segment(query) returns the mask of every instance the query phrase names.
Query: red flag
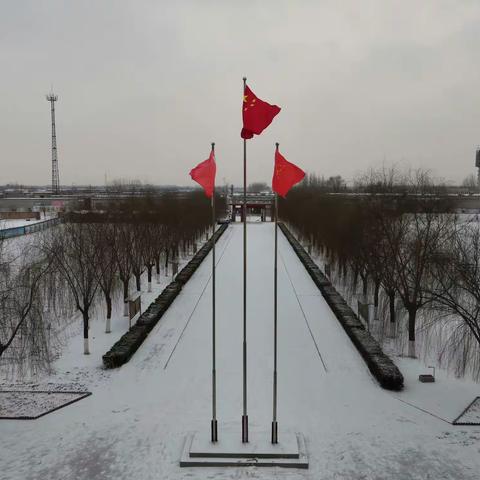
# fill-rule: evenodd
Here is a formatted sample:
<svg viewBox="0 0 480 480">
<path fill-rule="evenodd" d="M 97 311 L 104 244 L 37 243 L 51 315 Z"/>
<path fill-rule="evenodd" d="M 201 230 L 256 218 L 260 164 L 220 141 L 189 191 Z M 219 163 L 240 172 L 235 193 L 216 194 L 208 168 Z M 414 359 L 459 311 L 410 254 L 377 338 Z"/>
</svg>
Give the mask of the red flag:
<svg viewBox="0 0 480 480">
<path fill-rule="evenodd" d="M 272 181 L 272 189 L 281 196 L 285 197 L 288 192 L 292 187 L 303 179 L 305 175 L 304 171 L 292 163 L 289 162 L 282 156 L 277 148 L 275 155 L 275 163 Z"/>
<path fill-rule="evenodd" d="M 211 198 L 212 197 L 215 185 L 216 167 L 214 149 L 213 151 L 213 147 L 208 159 L 200 163 L 194 168 L 190 171 L 190 175 L 193 180 L 200 184 L 203 188 L 207 197 Z"/>
<path fill-rule="evenodd" d="M 243 123 L 243 127 L 241 133 L 241 137 L 245 139 L 249 139 L 256 135 L 261 134 L 265 128 L 269 126 L 273 119 L 280 111 L 280 107 L 265 102 L 257 97 L 250 89 L 247 85 L 245 85 L 242 109 Z"/>
</svg>

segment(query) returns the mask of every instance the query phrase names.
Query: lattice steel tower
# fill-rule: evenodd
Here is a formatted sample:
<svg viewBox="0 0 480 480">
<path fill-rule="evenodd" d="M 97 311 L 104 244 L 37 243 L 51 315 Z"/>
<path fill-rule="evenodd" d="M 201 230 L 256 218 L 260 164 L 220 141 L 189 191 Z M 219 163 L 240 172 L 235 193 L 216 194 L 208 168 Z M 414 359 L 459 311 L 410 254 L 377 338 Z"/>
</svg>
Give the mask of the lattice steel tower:
<svg viewBox="0 0 480 480">
<path fill-rule="evenodd" d="M 55 103 L 59 97 L 52 92 L 46 95 L 46 99 L 50 102 L 51 106 L 51 112 L 52 134 L 52 194 L 59 194 L 60 192 L 59 176 L 58 163 L 57 152 L 56 137 L 55 114 Z"/>
<path fill-rule="evenodd" d="M 476 166 L 478 170 L 477 175 L 477 185 L 480 189 L 480 146 L 478 146 L 476 152 L 476 157 L 475 166 Z"/>
</svg>

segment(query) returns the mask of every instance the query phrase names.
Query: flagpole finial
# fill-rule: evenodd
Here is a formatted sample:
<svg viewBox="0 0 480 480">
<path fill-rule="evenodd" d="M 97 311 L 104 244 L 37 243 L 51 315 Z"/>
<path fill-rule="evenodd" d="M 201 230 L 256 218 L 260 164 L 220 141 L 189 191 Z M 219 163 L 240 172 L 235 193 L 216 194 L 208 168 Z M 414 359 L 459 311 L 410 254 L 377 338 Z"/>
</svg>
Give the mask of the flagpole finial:
<svg viewBox="0 0 480 480">
<path fill-rule="evenodd" d="M 277 142 L 275 144 L 276 146 L 277 151 L 279 147 L 279 143 Z"/>
<path fill-rule="evenodd" d="M 213 151 L 215 147 L 215 142 L 212 142 L 211 145 Z"/>
</svg>

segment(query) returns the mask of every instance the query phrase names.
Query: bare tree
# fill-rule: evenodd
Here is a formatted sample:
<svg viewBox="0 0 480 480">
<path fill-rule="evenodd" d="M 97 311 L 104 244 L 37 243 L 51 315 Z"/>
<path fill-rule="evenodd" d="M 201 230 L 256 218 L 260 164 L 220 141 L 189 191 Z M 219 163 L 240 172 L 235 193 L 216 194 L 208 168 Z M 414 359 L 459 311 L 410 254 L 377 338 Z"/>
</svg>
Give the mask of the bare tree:
<svg viewBox="0 0 480 480">
<path fill-rule="evenodd" d="M 116 240 L 115 243 L 115 259 L 120 279 L 122 283 L 123 287 L 124 316 L 128 316 L 129 283 L 132 275 L 131 251 L 134 247 L 132 230 L 128 224 L 123 223 L 115 225 Z"/>
<path fill-rule="evenodd" d="M 381 284 L 388 299 L 389 319 L 387 333 L 388 336 L 393 337 L 395 336 L 396 314 L 395 304 L 397 287 L 397 278 L 395 272 L 395 263 L 394 259 L 395 257 L 388 253 L 393 250 L 397 250 L 400 245 L 388 245 L 388 242 L 382 241 L 380 244 L 380 248 L 378 257 L 381 270 Z"/>
<path fill-rule="evenodd" d="M 426 293 L 430 288 L 431 270 L 433 259 L 438 248 L 443 242 L 447 241 L 452 232 L 450 228 L 451 223 L 448 216 L 431 212 L 427 213 L 422 209 L 422 213 L 405 214 L 399 217 L 396 222 L 390 223 L 384 231 L 384 238 L 387 246 L 386 251 L 390 253 L 393 264 L 397 292 L 403 303 L 408 313 L 408 336 L 409 340 L 408 355 L 412 357 L 416 356 L 415 344 L 417 312 L 431 301 L 431 296 Z"/>
<path fill-rule="evenodd" d="M 141 276 L 144 271 L 144 263 L 145 233 L 144 223 L 136 222 L 129 224 L 131 230 L 130 237 L 131 241 L 130 258 L 131 269 L 135 279 L 137 292 L 141 292 Z"/>
<path fill-rule="evenodd" d="M 476 175 L 472 173 L 467 176 L 462 182 L 462 186 L 472 191 L 477 191 L 479 186 L 478 183 L 478 179 Z"/>
<path fill-rule="evenodd" d="M 150 246 L 152 250 L 153 257 L 155 264 L 156 275 L 156 279 L 157 283 L 160 283 L 160 276 L 161 258 L 164 252 L 165 248 L 164 242 L 165 236 L 165 226 L 157 222 L 152 225 L 152 233 L 155 239 Z"/>
<path fill-rule="evenodd" d="M 441 245 L 435 259 L 435 280 L 434 287 L 428 291 L 435 303 L 436 308 L 442 312 L 461 318 L 465 325 L 480 347 L 480 227 L 477 223 L 466 225 L 456 231 L 450 242 Z"/>
<path fill-rule="evenodd" d="M 99 276 L 99 286 L 104 296 L 106 305 L 106 316 L 105 333 L 111 333 L 112 299 L 116 280 L 117 268 L 117 264 L 115 255 L 116 251 L 116 243 L 115 228 L 110 224 L 100 223 L 95 225 L 96 231 L 95 243 L 98 250 L 99 266 L 98 272 Z"/>
<path fill-rule="evenodd" d="M 96 235 L 95 228 L 92 224 L 68 223 L 57 229 L 51 230 L 44 243 L 43 248 L 60 272 L 72 294 L 77 309 L 81 312 L 83 320 L 84 354 L 89 354 L 89 318 L 90 310 L 95 298 L 99 284 L 99 266 L 101 262 L 100 253 L 96 245 L 95 239 Z"/>
<path fill-rule="evenodd" d="M 158 243 L 160 239 L 156 237 L 157 230 L 154 223 L 148 223 L 143 225 L 142 232 L 142 254 L 143 262 L 147 270 L 148 292 L 152 292 L 152 277 L 153 269 L 156 263 L 155 259 L 158 254 L 157 241 Z"/>
<path fill-rule="evenodd" d="M 31 251 L 24 250 L 18 258 L 14 259 L 5 257 L 2 246 L 0 244 L 0 358 L 14 342 L 23 339 L 20 343 L 24 343 L 27 338 L 30 348 L 39 340 L 45 328 L 41 305 L 40 293 L 40 282 L 50 267 L 50 263 L 43 258 L 37 259 L 32 258 Z"/>
<path fill-rule="evenodd" d="M 344 179 L 339 175 L 335 175 L 337 176 L 332 176 L 327 179 L 325 183 L 326 186 L 329 191 L 336 193 L 346 190 L 346 183 Z"/>
</svg>

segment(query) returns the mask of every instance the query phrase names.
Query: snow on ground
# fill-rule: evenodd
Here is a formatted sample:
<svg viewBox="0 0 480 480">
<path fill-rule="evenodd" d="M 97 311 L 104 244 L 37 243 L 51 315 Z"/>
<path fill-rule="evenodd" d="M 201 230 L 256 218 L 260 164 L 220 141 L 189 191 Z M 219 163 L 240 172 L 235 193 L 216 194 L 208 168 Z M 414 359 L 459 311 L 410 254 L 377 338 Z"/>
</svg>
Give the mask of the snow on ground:
<svg viewBox="0 0 480 480">
<path fill-rule="evenodd" d="M 5 229 L 24 226 L 30 225 L 48 220 L 56 217 L 56 215 L 41 215 L 41 218 L 37 220 L 37 219 L 0 219 L 0 230 Z"/>
<path fill-rule="evenodd" d="M 435 374 L 435 383 L 420 383 L 417 377 L 421 374 L 432 373 L 432 369 L 427 369 L 419 359 L 415 359 L 404 357 L 397 357 L 394 359 L 404 376 L 406 388 L 401 392 L 395 392 L 395 397 L 444 420 L 452 423 L 473 400 L 476 396 L 480 396 L 480 384 L 474 382 L 468 379 L 460 379 L 442 369 L 436 369 Z"/>
<path fill-rule="evenodd" d="M 28 419 L 36 418 L 55 410 L 80 399 L 89 394 L 78 392 L 66 392 L 38 391 L 33 390 L 31 391 L 0 391 L 0 417 L 6 418 L 19 419 L 19 418 Z"/>
<path fill-rule="evenodd" d="M 310 461 L 309 471 L 284 470 L 277 468 L 179 468 L 178 463 L 185 433 L 197 430 L 208 437 L 210 418 L 210 325 L 211 291 L 209 258 L 204 262 L 129 363 L 117 370 L 108 373 L 103 382 L 94 379 L 106 373 L 96 366 L 91 366 L 91 397 L 34 421 L 0 421 L 0 473 L 8 480 L 49 479 L 237 479 L 241 478 L 330 479 L 477 479 L 480 466 L 480 427 L 455 427 L 401 401 L 378 386 L 284 237 L 280 233 L 279 291 L 279 433 L 300 431 L 305 435 Z M 232 225 L 218 242 L 217 293 L 217 365 L 219 436 L 227 430 L 240 433 L 242 382 L 242 225 Z M 249 224 L 248 389 L 250 430 L 269 432 L 271 418 L 272 362 L 273 224 Z M 406 390 L 418 398 L 433 385 L 414 385 L 407 381 Z"/>
<path fill-rule="evenodd" d="M 468 425 L 466 424 L 475 425 L 480 425 L 480 397 L 479 395 L 468 407 L 455 421 L 456 424 L 463 425 Z"/>
</svg>

